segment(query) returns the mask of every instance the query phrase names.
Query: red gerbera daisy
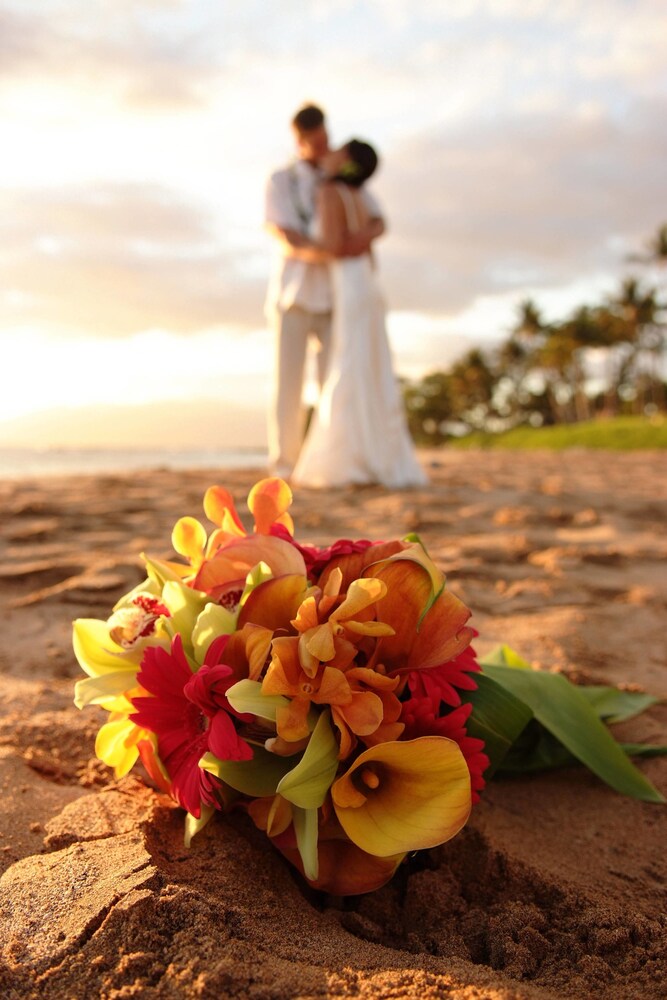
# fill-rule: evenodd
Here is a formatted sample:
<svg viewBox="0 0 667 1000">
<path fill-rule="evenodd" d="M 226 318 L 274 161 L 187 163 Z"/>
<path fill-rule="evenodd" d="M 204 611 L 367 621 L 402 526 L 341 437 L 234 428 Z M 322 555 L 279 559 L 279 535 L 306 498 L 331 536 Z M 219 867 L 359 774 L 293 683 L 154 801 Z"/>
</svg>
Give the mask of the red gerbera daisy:
<svg viewBox="0 0 667 1000">
<path fill-rule="evenodd" d="M 477 684 L 469 674 L 481 671 L 481 667 L 477 660 L 475 650 L 468 646 L 463 652 L 444 664 L 425 670 L 410 672 L 408 680 L 409 690 L 414 697 L 426 697 L 430 699 L 436 713 L 442 701 L 449 706 L 456 707 L 461 704 L 460 690 L 476 690 Z"/>
<path fill-rule="evenodd" d="M 195 817 L 200 817 L 202 803 L 215 806 L 215 778 L 198 766 L 202 756 L 210 750 L 220 759 L 247 760 L 252 758 L 252 748 L 237 734 L 232 717 L 246 718 L 233 711 L 226 698 L 226 690 L 237 681 L 230 666 L 218 662 L 228 638 L 224 636 L 210 645 L 203 667 L 193 674 L 183 651 L 181 636 L 174 636 L 170 653 L 157 646 L 145 650 L 137 681 L 152 696 L 133 698 L 133 704 L 138 711 L 130 717 L 138 725 L 156 734 L 158 741 L 158 753 L 171 778 L 174 794 L 180 804 Z"/>
</svg>

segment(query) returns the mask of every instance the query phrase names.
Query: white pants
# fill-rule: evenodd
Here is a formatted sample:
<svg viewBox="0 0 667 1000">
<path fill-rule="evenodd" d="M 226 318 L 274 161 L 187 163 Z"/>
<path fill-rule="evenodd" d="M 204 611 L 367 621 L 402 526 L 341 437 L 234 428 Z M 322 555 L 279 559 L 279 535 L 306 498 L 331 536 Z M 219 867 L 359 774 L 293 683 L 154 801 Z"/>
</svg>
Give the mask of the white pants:
<svg viewBox="0 0 667 1000">
<path fill-rule="evenodd" d="M 271 316 L 275 332 L 276 354 L 274 368 L 274 386 L 268 424 L 269 463 L 274 474 L 288 477 L 296 463 L 303 440 L 305 427 L 305 411 L 302 398 L 305 363 L 309 337 L 314 336 L 318 342 L 317 366 L 318 380 L 321 388 L 324 381 L 328 362 L 331 333 L 331 313 L 311 313 L 297 306 L 293 306 L 283 312 L 278 310 Z"/>
</svg>

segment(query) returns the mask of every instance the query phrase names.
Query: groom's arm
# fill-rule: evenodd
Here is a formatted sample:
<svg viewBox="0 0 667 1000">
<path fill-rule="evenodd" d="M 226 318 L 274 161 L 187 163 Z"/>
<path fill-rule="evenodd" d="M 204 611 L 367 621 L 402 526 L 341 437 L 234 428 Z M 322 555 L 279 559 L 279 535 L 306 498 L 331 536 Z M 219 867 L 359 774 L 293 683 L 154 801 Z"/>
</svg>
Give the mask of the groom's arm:
<svg viewBox="0 0 667 1000">
<path fill-rule="evenodd" d="M 303 231 L 302 221 L 298 217 L 290 190 L 290 172 L 286 168 L 275 172 L 269 177 L 265 190 L 264 229 L 276 241 L 283 256 L 299 259 L 307 263 L 325 263 L 329 257 Z"/>
<path fill-rule="evenodd" d="M 356 232 L 348 234 L 344 241 L 343 245 L 342 256 L 356 256 L 361 255 L 370 251 L 373 241 L 381 236 L 385 233 L 386 229 L 385 223 L 382 217 L 376 217 L 369 220 L 366 226 Z"/>
<path fill-rule="evenodd" d="M 266 230 L 278 243 L 284 256 L 291 257 L 302 260 L 307 263 L 325 263 L 330 259 L 330 255 L 326 252 L 313 241 L 297 230 L 287 227 L 283 227 L 268 221 L 265 225 Z"/>
</svg>

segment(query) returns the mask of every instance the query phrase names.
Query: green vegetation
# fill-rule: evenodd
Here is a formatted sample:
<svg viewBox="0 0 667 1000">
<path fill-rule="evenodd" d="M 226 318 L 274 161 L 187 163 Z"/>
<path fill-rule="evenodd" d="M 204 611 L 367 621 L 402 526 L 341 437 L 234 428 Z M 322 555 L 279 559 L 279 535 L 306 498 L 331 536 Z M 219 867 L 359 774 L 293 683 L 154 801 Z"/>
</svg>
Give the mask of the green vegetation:
<svg viewBox="0 0 667 1000">
<path fill-rule="evenodd" d="M 667 413 L 666 353 L 667 341 L 667 300 L 662 289 L 645 285 L 637 276 L 625 277 L 616 293 L 593 305 L 583 305 L 561 320 L 547 322 L 532 299 L 520 303 L 516 320 L 505 341 L 492 351 L 470 350 L 447 370 L 435 371 L 403 387 L 410 431 L 418 445 L 435 445 L 466 435 L 466 441 L 515 447 L 565 447 L 574 445 L 615 448 L 664 447 L 665 428 L 646 419 Z M 647 253 L 628 258 L 638 264 L 652 267 L 667 264 L 667 224 L 648 245 Z M 621 417 L 645 418 L 627 421 L 612 422 Z"/>
<path fill-rule="evenodd" d="M 473 432 L 457 439 L 452 438 L 447 441 L 447 447 L 472 448 L 541 449 L 560 450 L 570 448 L 584 448 L 618 450 L 667 449 L 667 419 L 660 417 L 649 419 L 638 417 L 618 417 L 584 422 L 573 424 L 534 428 L 524 425 L 503 433 Z"/>
</svg>

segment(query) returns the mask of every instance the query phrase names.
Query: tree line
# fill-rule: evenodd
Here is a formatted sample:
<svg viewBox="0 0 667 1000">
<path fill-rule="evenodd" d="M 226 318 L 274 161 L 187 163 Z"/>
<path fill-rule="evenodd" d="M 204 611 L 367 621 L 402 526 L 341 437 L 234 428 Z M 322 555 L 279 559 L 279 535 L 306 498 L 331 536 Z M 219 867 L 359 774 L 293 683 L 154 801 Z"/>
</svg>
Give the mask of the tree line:
<svg viewBox="0 0 667 1000">
<path fill-rule="evenodd" d="M 474 347 L 444 371 L 435 371 L 414 382 L 404 382 L 403 388 L 410 429 L 418 444 L 437 444 L 451 436 L 474 430 L 501 431 L 523 424 L 540 425 L 572 423 L 603 415 L 658 413 L 667 410 L 667 387 L 665 383 L 665 350 L 667 343 L 667 301 L 657 288 L 635 276 L 623 279 L 620 289 L 597 304 L 580 306 L 562 321 L 546 322 L 537 303 L 531 298 L 521 303 L 508 337 L 492 351 Z M 635 265 L 667 265 L 667 223 L 647 245 L 647 252 L 629 257 Z"/>
</svg>

